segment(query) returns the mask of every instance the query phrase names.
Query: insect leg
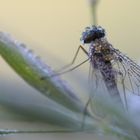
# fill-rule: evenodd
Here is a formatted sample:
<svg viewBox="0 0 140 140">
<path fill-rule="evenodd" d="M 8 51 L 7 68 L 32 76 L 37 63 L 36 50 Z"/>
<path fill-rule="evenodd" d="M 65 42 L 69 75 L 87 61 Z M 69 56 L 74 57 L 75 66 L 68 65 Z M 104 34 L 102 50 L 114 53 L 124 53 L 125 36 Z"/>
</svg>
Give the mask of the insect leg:
<svg viewBox="0 0 140 140">
<path fill-rule="evenodd" d="M 81 63 L 73 67 L 68 70 L 58 73 L 55 74 L 50 77 L 52 77 L 59 76 L 63 74 L 67 73 L 77 68 L 88 61 L 89 61 L 89 58 L 87 59 Z"/>
<path fill-rule="evenodd" d="M 83 116 L 82 120 L 83 118 L 82 123 L 81 129 L 84 130 L 84 126 L 86 117 L 87 111 L 88 106 L 91 100 L 91 98 L 89 97 L 87 102 L 84 108 L 83 115 Z"/>
<path fill-rule="evenodd" d="M 88 56 L 88 52 L 86 51 L 82 45 L 80 45 L 77 50 L 75 55 L 74 56 L 74 57 L 71 63 L 67 65 L 66 65 L 60 69 L 55 71 L 56 74 L 55 74 L 49 77 L 51 77 L 58 76 L 64 74 L 73 70 L 85 63 L 85 62 L 89 60 L 89 58 L 81 63 L 72 68 L 68 70 L 64 71 L 63 70 L 73 65 L 74 64 L 80 50 L 81 48 L 83 52 Z M 39 79 L 43 80 L 47 77 L 42 77 Z"/>
<path fill-rule="evenodd" d="M 70 64 L 69 62 L 69 64 L 64 66 L 60 69 L 55 71 L 57 73 L 61 72 L 65 69 L 66 69 L 71 66 L 75 63 L 77 57 L 80 50 L 81 48 L 83 52 L 88 56 L 88 52 L 86 51 L 82 45 L 80 45 L 77 50 L 75 54 L 73 59 L 72 60 Z"/>
</svg>

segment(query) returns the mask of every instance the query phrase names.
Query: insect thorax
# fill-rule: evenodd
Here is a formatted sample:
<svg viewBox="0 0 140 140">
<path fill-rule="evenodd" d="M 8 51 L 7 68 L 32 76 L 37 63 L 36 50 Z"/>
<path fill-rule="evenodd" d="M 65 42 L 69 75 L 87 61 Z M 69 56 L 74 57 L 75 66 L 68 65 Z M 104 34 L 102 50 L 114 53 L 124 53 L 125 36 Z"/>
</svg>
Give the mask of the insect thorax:
<svg viewBox="0 0 140 140">
<path fill-rule="evenodd" d="M 90 45 L 89 53 L 90 61 L 90 62 L 94 68 L 95 69 L 100 71 L 102 75 L 105 82 L 107 82 L 108 86 L 110 87 L 114 86 L 115 78 L 115 72 L 112 65 L 112 61 L 114 61 L 114 57 L 115 57 L 110 43 L 108 42 L 106 38 L 100 38 L 102 39 L 97 39 L 93 42 Z"/>
<path fill-rule="evenodd" d="M 113 57 L 113 53 L 111 45 L 107 40 L 105 37 L 105 30 L 100 26 L 90 26 L 92 27 L 87 27 L 83 33 L 81 39 L 81 41 L 85 44 L 90 44 L 89 47 L 90 45 L 89 52 L 89 57 L 95 68 L 100 69 L 100 67 L 102 67 L 108 63 L 112 63 L 110 62 L 112 61 L 114 56 Z"/>
<path fill-rule="evenodd" d="M 112 61 L 114 56 L 113 57 L 113 52 L 111 48 L 111 44 L 108 42 L 106 38 L 100 38 L 102 39 L 97 39 L 93 42 L 90 44 L 89 52 L 89 56 L 91 61 L 93 64 L 95 68 L 99 68 L 99 69 L 108 63 L 112 63 L 110 62 Z"/>
</svg>

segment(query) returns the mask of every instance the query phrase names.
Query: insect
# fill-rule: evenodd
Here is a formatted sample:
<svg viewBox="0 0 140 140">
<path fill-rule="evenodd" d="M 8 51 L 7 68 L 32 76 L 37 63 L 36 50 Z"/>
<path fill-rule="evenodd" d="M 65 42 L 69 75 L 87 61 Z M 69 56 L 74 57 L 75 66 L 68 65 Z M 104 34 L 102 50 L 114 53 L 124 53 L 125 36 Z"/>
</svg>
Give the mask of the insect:
<svg viewBox="0 0 140 140">
<path fill-rule="evenodd" d="M 100 75 L 98 74 L 102 79 L 103 80 L 108 91 L 111 97 L 118 101 L 117 102 L 121 103 L 121 100 L 119 92 L 117 87 L 116 80 L 116 74 L 117 74 L 113 67 L 112 63 L 116 61 L 121 60 L 120 57 L 116 56 L 115 57 L 114 50 L 111 44 L 109 43 L 105 37 L 105 31 L 102 27 L 92 26 L 91 28 L 89 27 L 86 28 L 85 33 L 84 31 L 81 38 L 81 42 L 82 40 L 84 44 L 90 44 L 89 47 L 89 52 L 87 52 L 87 55 L 89 59 L 90 63 L 92 67 L 96 72 L 95 72 L 97 78 L 97 74 L 96 73 L 100 73 Z M 96 79 L 95 79 L 93 80 L 98 80 Z M 97 84 L 96 86 L 98 86 Z"/>
<path fill-rule="evenodd" d="M 138 65 L 132 60 L 117 49 L 116 49 L 107 41 L 106 36 L 105 30 L 102 27 L 98 26 L 94 26 L 90 27 L 87 27 L 83 33 L 81 39 L 81 41 L 83 45 L 80 45 L 75 55 L 73 60 L 70 64 L 65 67 L 66 68 L 74 63 L 76 59 L 80 49 L 87 55 L 88 59 L 76 66 L 66 71 L 64 71 L 58 74 L 62 74 L 71 71 L 75 69 L 84 63 L 88 61 L 89 61 L 92 68 L 92 76 L 94 73 L 95 77 L 91 80 L 97 81 L 100 79 L 100 81 L 104 81 L 104 83 L 109 94 L 111 98 L 115 99 L 116 103 L 120 103 L 124 102 L 122 101 L 120 93 L 122 92 L 124 97 L 125 106 L 127 107 L 127 103 L 126 94 L 130 93 L 138 95 L 140 94 L 140 88 L 139 90 L 140 84 L 140 66 Z M 89 51 L 87 51 L 83 46 L 87 44 L 89 44 Z M 96 88 L 100 87 L 101 89 L 103 85 L 99 86 L 98 85 L 96 81 Z"/>
</svg>

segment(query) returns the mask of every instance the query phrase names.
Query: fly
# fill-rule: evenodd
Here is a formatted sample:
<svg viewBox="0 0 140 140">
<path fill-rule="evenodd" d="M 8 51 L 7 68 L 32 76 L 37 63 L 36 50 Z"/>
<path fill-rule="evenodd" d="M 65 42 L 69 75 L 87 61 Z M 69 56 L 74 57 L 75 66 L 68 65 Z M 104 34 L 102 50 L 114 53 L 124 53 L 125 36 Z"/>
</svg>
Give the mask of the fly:
<svg viewBox="0 0 140 140">
<path fill-rule="evenodd" d="M 95 76 L 96 74 L 96 80 L 101 79 L 104 83 L 111 98 L 116 99 L 114 100 L 118 103 L 124 104 L 121 98 L 119 87 L 120 89 L 120 85 L 123 92 L 125 105 L 127 108 L 127 101 L 126 96 L 127 92 L 138 95 L 140 94 L 140 88 L 139 90 L 140 84 L 140 66 L 138 65 L 132 60 L 117 49 L 114 48 L 107 40 L 105 31 L 102 27 L 98 26 L 93 26 L 91 27 L 87 27 L 83 33 L 81 39 L 82 45 L 80 45 L 78 49 L 72 62 L 64 68 L 66 68 L 74 63 L 76 59 L 80 49 L 86 54 L 88 58 L 84 61 L 76 66 L 68 70 L 59 73 L 56 75 L 60 75 L 62 74 L 71 71 L 75 69 L 84 63 L 88 61 L 89 61 L 92 68 L 92 74 L 94 70 Z M 89 46 L 89 51 L 87 51 L 84 47 L 87 43 Z M 91 79 L 94 80 L 95 80 L 95 79 Z"/>
</svg>

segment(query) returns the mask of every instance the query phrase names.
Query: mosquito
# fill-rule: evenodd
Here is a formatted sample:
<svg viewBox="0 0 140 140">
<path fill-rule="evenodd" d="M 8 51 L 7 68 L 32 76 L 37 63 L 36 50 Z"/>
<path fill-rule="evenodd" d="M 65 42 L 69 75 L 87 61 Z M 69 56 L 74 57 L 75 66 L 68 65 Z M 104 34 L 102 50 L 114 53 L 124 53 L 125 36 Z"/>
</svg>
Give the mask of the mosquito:
<svg viewBox="0 0 140 140">
<path fill-rule="evenodd" d="M 93 73 L 96 76 L 91 80 L 97 81 L 95 86 L 97 90 L 97 88 L 102 88 L 102 85 L 98 81 L 100 78 L 100 81 L 104 81 L 105 86 L 110 96 L 110 97 L 114 99 L 116 103 L 124 104 L 126 108 L 127 106 L 127 98 L 126 94 L 129 93 L 140 95 L 140 88 L 139 90 L 140 84 L 140 66 L 138 65 L 132 60 L 117 49 L 114 48 L 108 41 L 106 37 L 106 33 L 104 29 L 100 26 L 94 26 L 90 27 L 87 27 L 83 33 L 81 39 L 82 45 L 79 46 L 77 51 L 71 63 L 65 67 L 63 68 L 65 69 L 70 66 L 73 65 L 77 57 L 80 50 L 82 50 L 87 56 L 87 60 L 86 60 L 70 69 L 63 71 L 57 73 L 57 75 L 60 75 L 71 71 L 75 69 L 88 61 L 89 61 L 92 69 L 92 71 L 89 77 L 93 77 Z M 123 102 L 120 93 L 120 88 L 122 93 L 123 91 L 124 100 Z M 88 44 L 89 46 L 89 51 L 86 50 L 84 46 Z M 98 86 L 99 83 L 101 86 Z M 87 104 L 88 105 L 89 101 Z"/>
</svg>

